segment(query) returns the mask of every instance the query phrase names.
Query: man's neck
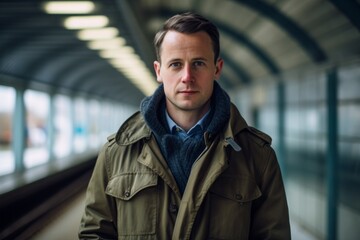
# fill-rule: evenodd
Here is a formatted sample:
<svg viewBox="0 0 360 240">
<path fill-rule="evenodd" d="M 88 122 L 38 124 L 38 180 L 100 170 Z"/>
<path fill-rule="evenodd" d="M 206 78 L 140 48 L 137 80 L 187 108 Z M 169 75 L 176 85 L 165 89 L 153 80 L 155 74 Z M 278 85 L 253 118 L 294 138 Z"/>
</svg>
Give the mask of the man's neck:
<svg viewBox="0 0 360 240">
<path fill-rule="evenodd" d="M 172 120 L 179 126 L 186 131 L 190 130 L 209 110 L 210 108 L 210 104 L 206 104 L 201 110 L 194 110 L 192 111 L 188 110 L 188 111 L 175 108 L 168 108 L 167 106 L 167 111 Z"/>
</svg>

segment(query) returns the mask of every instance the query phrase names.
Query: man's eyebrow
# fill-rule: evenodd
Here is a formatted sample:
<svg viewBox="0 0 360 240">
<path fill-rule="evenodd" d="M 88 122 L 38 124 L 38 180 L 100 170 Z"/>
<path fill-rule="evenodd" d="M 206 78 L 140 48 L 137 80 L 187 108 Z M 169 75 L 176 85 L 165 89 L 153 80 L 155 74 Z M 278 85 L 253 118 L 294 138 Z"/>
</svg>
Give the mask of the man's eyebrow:
<svg viewBox="0 0 360 240">
<path fill-rule="evenodd" d="M 172 58 L 166 61 L 167 64 L 175 62 L 182 62 L 184 61 L 180 58 Z M 209 61 L 207 58 L 203 57 L 196 57 L 190 60 L 193 62 L 194 61 Z"/>
<path fill-rule="evenodd" d="M 172 62 L 176 62 L 183 61 L 179 58 L 172 58 L 166 61 L 168 63 Z"/>
<path fill-rule="evenodd" d="M 192 61 L 196 61 L 200 60 L 204 61 L 208 61 L 208 59 L 203 57 L 197 57 L 193 59 L 192 60 Z"/>
<path fill-rule="evenodd" d="M 163 61 L 164 66 L 169 66 L 174 63 L 181 62 L 181 59 L 179 58 L 170 58 L 170 59 Z"/>
</svg>

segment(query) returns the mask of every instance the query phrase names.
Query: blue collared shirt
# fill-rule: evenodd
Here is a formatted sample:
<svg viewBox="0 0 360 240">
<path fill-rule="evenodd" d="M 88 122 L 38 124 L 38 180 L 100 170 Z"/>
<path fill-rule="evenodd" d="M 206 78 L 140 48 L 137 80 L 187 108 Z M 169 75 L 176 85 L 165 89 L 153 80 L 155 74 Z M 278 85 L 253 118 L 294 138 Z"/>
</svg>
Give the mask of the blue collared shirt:
<svg viewBox="0 0 360 240">
<path fill-rule="evenodd" d="M 172 135 L 173 134 L 178 136 L 184 141 L 185 141 L 190 137 L 199 134 L 203 134 L 204 130 L 204 122 L 207 116 L 209 115 L 210 111 L 210 110 L 187 132 L 179 126 L 172 120 L 167 111 L 168 110 L 165 110 L 167 122 Z"/>
</svg>

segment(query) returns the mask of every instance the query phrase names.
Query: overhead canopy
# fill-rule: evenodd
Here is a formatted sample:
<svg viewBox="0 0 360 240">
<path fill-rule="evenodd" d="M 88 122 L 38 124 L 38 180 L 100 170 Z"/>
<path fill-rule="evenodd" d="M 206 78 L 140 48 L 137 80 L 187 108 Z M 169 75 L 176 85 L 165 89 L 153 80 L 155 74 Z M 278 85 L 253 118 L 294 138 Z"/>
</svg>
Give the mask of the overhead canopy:
<svg viewBox="0 0 360 240">
<path fill-rule="evenodd" d="M 42 0 L 9 0 L 0 2 L 0 81 L 12 81 L 29 86 L 35 83 L 43 84 L 55 91 L 81 92 L 102 98 L 108 98 L 127 103 L 137 105 L 146 94 L 143 89 L 139 88 L 139 84 L 146 84 L 145 88 L 152 89 L 156 86 L 152 65 L 155 56 L 152 46 L 152 41 L 156 31 L 167 18 L 177 13 L 192 11 L 199 13 L 213 21 L 219 28 L 221 35 L 221 57 L 226 61 L 220 82 L 226 89 L 233 89 L 250 83 L 255 79 L 261 79 L 266 76 L 280 74 L 285 71 L 306 66 L 336 63 L 345 58 L 357 57 L 360 53 L 360 12 L 359 1 L 351 0 L 333 0 L 329 1 L 315 0 L 302 1 L 290 0 L 205 0 L 188 0 L 184 1 L 166 0 L 141 0 L 136 1 L 114 0 L 93 1 L 96 7 L 92 12 L 84 14 L 50 14 L 45 12 Z M 87 40 L 81 40 L 77 37 L 79 30 L 64 28 L 64 21 L 68 16 L 104 15 L 110 20 L 107 26 L 118 29 L 118 35 L 125 39 L 126 45 L 132 47 L 137 57 L 148 71 L 152 82 L 146 82 L 138 69 L 138 83 L 133 82 L 134 77 L 110 63 L 109 59 L 101 56 L 99 50 L 89 49 Z"/>
</svg>

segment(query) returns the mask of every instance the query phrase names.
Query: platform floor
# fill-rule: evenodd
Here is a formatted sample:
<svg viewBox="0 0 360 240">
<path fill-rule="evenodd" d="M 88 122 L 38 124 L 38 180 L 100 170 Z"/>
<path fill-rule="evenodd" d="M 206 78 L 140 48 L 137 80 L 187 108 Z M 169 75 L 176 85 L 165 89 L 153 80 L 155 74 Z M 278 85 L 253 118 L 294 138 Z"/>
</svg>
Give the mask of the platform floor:
<svg viewBox="0 0 360 240">
<path fill-rule="evenodd" d="M 80 222 L 84 207 L 85 192 L 81 192 L 70 202 L 64 205 L 62 211 L 49 220 L 48 224 L 40 231 L 30 239 L 37 240 L 46 240 L 50 239 L 55 240 L 74 240 L 78 239 L 77 234 Z M 291 222 L 291 226 L 292 240 L 319 240 L 313 236 L 300 227 L 296 222 Z"/>
<path fill-rule="evenodd" d="M 44 228 L 33 236 L 31 239 L 34 240 L 65 240 L 63 239 L 70 240 L 74 240 L 79 239 L 77 235 L 81 218 L 85 205 L 84 201 L 85 195 L 85 190 L 74 197 L 74 198 L 63 206 L 61 211 L 52 217 Z"/>
</svg>

